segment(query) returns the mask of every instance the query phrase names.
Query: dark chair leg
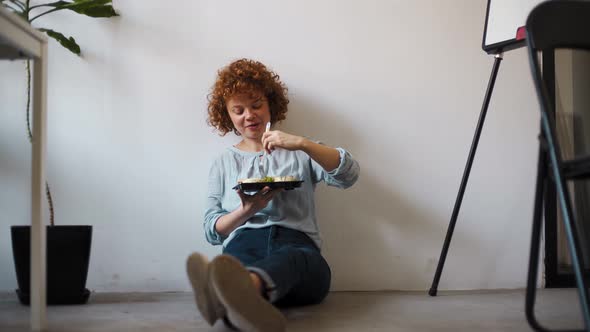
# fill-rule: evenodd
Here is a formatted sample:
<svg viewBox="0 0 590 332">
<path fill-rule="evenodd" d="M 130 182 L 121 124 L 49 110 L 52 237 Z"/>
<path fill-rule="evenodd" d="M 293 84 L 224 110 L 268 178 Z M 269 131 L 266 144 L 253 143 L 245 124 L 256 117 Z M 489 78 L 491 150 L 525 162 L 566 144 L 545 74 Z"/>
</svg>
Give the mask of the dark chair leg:
<svg viewBox="0 0 590 332">
<path fill-rule="evenodd" d="M 565 186 L 565 184 L 558 171 L 555 154 L 549 156 L 542 147 L 540 147 L 539 154 L 537 177 L 532 230 L 531 245 L 527 283 L 525 311 L 527 321 L 534 330 L 544 332 L 552 331 L 542 326 L 537 320 L 535 316 L 534 309 L 536 293 L 536 281 L 538 270 L 538 260 L 540 249 L 540 240 L 542 220 L 543 197 L 546 181 L 549 181 L 547 174 L 547 167 L 548 157 L 551 157 L 551 163 L 557 188 L 557 192 L 560 197 L 561 208 L 565 218 L 564 222 L 567 229 L 572 230 L 571 220 L 571 211 L 569 201 L 569 195 Z M 583 275 L 580 275 L 582 279 L 578 281 L 580 299 L 582 306 L 582 311 L 586 325 L 586 330 L 559 330 L 577 332 L 590 331 L 590 324 L 588 324 L 587 310 L 588 306 L 587 299 L 587 289 L 584 284 Z M 579 251 L 579 246 L 577 240 L 575 236 L 568 236 L 568 240 L 573 257 L 578 255 Z M 552 141 L 549 137 L 548 142 L 550 153 L 556 153 L 552 148 Z M 574 269 L 580 269 L 578 262 L 573 258 Z"/>
<path fill-rule="evenodd" d="M 564 220 L 563 219 L 565 231 L 568 241 L 568 247 L 572 261 L 572 266 L 574 273 L 578 290 L 579 300 L 584 322 L 586 327 L 585 331 L 590 332 L 590 310 L 588 285 L 584 275 L 582 252 L 580 246 L 580 242 L 576 228 L 575 220 L 573 214 L 570 196 L 567 188 L 565 180 L 561 178 L 561 185 L 556 188 L 558 188 L 557 192 Z M 552 171 L 557 172 L 557 168 Z"/>
<path fill-rule="evenodd" d="M 589 293 L 588 286 L 585 281 L 582 268 L 583 264 L 582 253 L 579 240 L 572 208 L 571 200 L 565 179 L 561 173 L 561 156 L 559 146 L 555 139 L 555 125 L 552 118 L 546 112 L 542 112 L 541 116 L 543 133 L 547 139 L 548 148 L 547 152 L 551 162 L 551 170 L 555 181 L 557 197 L 562 211 L 563 222 L 575 277 L 578 290 L 579 299 L 586 330 L 590 332 L 590 314 Z"/>
<path fill-rule="evenodd" d="M 548 331 L 537 322 L 534 311 L 536 292 L 536 280 L 538 272 L 538 261 L 540 249 L 540 239 L 542 220 L 543 196 L 545 188 L 545 184 L 547 171 L 546 166 L 546 154 L 540 146 L 537 168 L 537 173 L 532 228 L 532 232 L 528 272 L 526 293 L 525 310 L 526 317 L 528 322 L 533 329 L 537 331 Z"/>
</svg>

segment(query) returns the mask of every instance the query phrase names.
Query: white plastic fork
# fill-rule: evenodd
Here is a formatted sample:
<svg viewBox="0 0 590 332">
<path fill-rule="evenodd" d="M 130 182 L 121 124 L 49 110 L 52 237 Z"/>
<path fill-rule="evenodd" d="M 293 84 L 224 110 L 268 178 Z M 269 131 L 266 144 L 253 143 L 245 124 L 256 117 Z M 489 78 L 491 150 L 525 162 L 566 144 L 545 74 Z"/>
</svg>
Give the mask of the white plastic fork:
<svg viewBox="0 0 590 332">
<path fill-rule="evenodd" d="M 265 158 L 266 158 L 266 148 L 265 150 L 264 148 L 262 157 L 260 159 L 259 166 L 261 175 L 265 175 L 261 177 L 265 177 L 266 175 L 264 171 L 263 163 Z M 269 122 L 267 122 L 265 129 L 265 133 L 269 131 L 270 129 L 271 123 Z"/>
</svg>

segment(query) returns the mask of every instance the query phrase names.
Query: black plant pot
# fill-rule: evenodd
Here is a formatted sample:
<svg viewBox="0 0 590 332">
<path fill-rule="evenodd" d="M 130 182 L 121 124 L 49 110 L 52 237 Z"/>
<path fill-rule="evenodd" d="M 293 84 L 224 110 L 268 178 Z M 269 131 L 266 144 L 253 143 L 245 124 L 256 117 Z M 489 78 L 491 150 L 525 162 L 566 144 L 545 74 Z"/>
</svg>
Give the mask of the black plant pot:
<svg viewBox="0 0 590 332">
<path fill-rule="evenodd" d="M 47 304 L 83 304 L 87 302 L 90 294 L 89 290 L 85 288 L 89 264 L 92 234 L 92 226 L 46 226 L 46 261 L 47 267 L 46 274 Z M 18 285 L 17 294 L 20 302 L 25 305 L 30 305 L 30 226 L 12 226 L 11 230 L 13 253 Z"/>
</svg>

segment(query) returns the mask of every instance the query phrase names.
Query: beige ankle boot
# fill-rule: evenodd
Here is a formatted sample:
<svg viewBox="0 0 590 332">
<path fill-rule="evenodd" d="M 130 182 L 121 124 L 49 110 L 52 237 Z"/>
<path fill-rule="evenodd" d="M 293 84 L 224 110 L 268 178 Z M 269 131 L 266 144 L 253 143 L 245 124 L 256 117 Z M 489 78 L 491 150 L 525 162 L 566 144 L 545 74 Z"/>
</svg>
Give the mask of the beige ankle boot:
<svg viewBox="0 0 590 332">
<path fill-rule="evenodd" d="M 193 253 L 188 258 L 186 264 L 187 273 L 194 293 L 196 305 L 202 316 L 210 325 L 214 325 L 217 320 L 224 317 L 226 313 L 224 308 L 210 287 L 210 283 L 208 279 L 209 271 L 209 264 L 208 260 L 204 255 L 197 253 Z"/>
<path fill-rule="evenodd" d="M 286 328 L 286 320 L 283 314 L 275 307 L 261 296 L 251 280 L 249 273 L 239 261 L 233 257 L 228 255 L 221 255 L 213 259 L 209 265 L 209 282 L 215 296 L 225 309 L 225 313 L 228 320 L 239 330 L 245 332 L 283 332 Z"/>
</svg>

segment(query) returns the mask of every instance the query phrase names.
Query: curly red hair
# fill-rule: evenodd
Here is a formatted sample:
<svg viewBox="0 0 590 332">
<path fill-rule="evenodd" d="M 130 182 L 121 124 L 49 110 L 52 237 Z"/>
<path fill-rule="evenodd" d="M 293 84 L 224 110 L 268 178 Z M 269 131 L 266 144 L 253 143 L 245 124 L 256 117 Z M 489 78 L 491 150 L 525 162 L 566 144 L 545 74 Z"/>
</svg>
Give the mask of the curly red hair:
<svg viewBox="0 0 590 332">
<path fill-rule="evenodd" d="M 267 98 L 269 105 L 271 116 L 271 123 L 274 124 L 285 119 L 289 101 L 287 97 L 287 87 L 280 81 L 280 77 L 260 62 L 248 59 L 241 59 L 235 61 L 218 71 L 218 76 L 210 94 L 208 96 L 208 116 L 207 123 L 218 130 L 221 136 L 223 136 L 232 131 L 239 136 L 240 134 L 236 129 L 233 124 L 228 113 L 226 102 L 232 97 L 238 94 L 247 94 L 252 97 L 257 97 L 261 95 Z"/>
</svg>

